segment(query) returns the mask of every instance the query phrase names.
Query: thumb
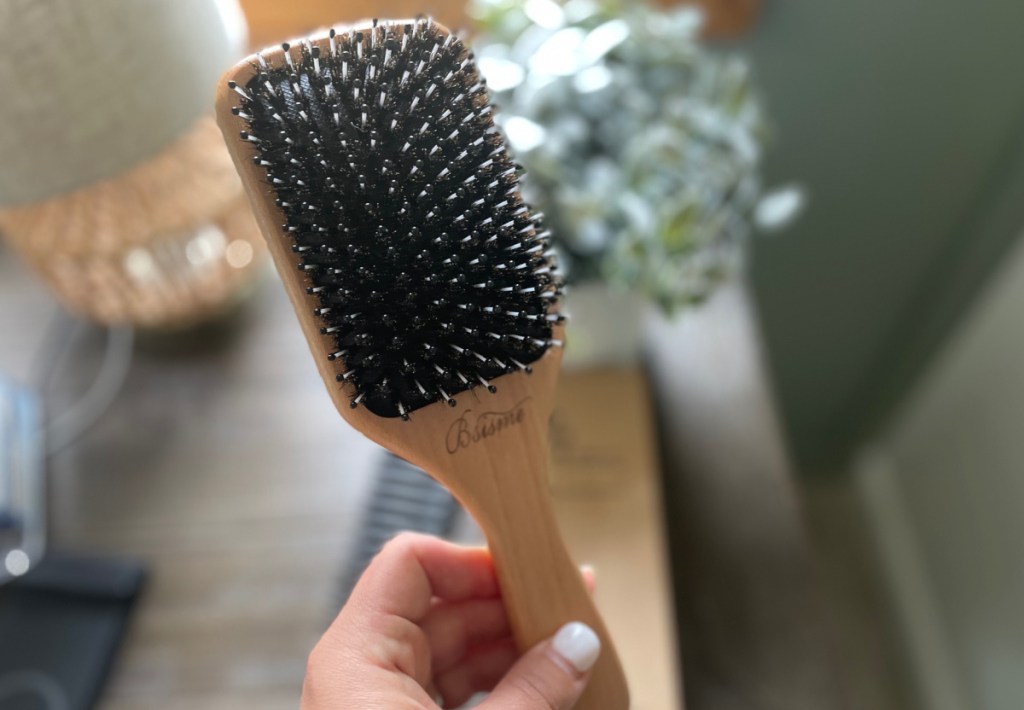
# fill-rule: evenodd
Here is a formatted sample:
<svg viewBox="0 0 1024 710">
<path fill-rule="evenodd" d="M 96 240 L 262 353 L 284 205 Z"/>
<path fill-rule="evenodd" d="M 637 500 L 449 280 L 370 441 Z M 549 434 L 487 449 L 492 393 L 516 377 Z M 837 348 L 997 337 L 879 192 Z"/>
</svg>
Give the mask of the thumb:
<svg viewBox="0 0 1024 710">
<path fill-rule="evenodd" d="M 588 672 L 597 660 L 600 650 L 600 639 L 591 628 L 580 622 L 570 622 L 562 627 L 552 638 L 539 643 L 528 651 L 517 661 L 480 706 L 481 710 L 568 710 L 573 707 L 585 688 L 588 678 Z"/>
</svg>

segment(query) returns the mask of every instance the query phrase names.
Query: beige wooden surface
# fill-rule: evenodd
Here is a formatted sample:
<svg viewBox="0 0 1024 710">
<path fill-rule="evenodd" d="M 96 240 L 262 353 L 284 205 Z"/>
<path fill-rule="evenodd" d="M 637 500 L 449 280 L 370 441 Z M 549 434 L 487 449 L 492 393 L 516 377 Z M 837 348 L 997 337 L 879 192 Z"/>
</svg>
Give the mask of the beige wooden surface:
<svg viewBox="0 0 1024 710">
<path fill-rule="evenodd" d="M 676 623 L 673 607 L 653 415 L 646 379 L 639 370 L 616 370 L 562 373 L 552 424 L 552 483 L 556 512 L 568 545 L 578 564 L 592 564 L 597 572 L 596 600 L 618 649 L 627 676 L 634 710 L 682 710 L 682 679 L 676 639 Z"/>
</svg>

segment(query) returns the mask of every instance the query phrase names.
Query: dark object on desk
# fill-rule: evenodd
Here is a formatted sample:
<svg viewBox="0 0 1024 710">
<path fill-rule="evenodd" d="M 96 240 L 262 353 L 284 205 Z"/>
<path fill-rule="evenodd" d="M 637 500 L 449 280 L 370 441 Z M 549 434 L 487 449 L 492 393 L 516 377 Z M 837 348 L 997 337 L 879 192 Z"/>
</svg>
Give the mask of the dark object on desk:
<svg viewBox="0 0 1024 710">
<path fill-rule="evenodd" d="M 343 578 L 341 590 L 341 604 L 346 601 L 359 578 L 372 559 L 386 542 L 400 532 L 407 531 L 419 532 L 444 537 L 451 531 L 455 518 L 461 507 L 448 491 L 415 466 L 388 452 L 382 460 L 371 497 L 367 505 L 366 517 L 360 528 L 360 534 L 349 557 L 350 562 Z"/>
<path fill-rule="evenodd" d="M 134 561 L 85 557 L 50 551 L 37 567 L 24 576 L 0 589 L 0 695 L 0 710 L 86 710 L 95 704 L 124 632 L 129 615 L 144 581 L 144 569 Z"/>
</svg>

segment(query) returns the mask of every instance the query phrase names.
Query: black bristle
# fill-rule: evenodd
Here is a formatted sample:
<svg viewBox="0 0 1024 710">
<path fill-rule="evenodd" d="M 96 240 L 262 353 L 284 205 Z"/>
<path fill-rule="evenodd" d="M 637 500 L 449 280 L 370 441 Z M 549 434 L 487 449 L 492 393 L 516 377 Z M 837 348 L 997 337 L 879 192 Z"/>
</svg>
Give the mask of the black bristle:
<svg viewBox="0 0 1024 710">
<path fill-rule="evenodd" d="M 370 28 L 330 34 L 330 45 L 296 44 L 289 60 L 257 67 L 242 102 L 247 125 L 242 137 L 254 145 L 285 219 L 284 232 L 294 248 L 310 294 L 318 298 L 323 337 L 329 339 L 331 358 L 343 361 L 346 372 L 337 379 L 354 387 L 352 406 L 363 404 L 376 415 L 409 419 L 409 413 L 437 401 L 455 407 L 454 395 L 474 387 L 495 391 L 492 381 L 509 372 L 526 371 L 552 344 L 552 317 L 558 287 L 547 251 L 547 230 L 520 199 L 517 169 L 493 123 L 484 85 L 464 44 L 427 19 L 410 24 L 381 22 Z"/>
</svg>

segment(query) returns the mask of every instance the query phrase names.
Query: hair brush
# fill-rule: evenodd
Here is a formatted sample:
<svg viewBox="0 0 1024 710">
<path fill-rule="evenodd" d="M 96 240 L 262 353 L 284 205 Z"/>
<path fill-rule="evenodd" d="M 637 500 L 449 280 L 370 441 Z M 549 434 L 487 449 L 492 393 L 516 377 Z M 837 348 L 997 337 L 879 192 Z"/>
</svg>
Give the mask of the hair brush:
<svg viewBox="0 0 1024 710">
<path fill-rule="evenodd" d="M 431 474 L 469 510 L 487 537 L 516 641 L 524 651 L 572 620 L 584 621 L 600 635 L 603 649 L 579 708 L 616 710 L 628 707 L 628 690 L 614 647 L 558 531 L 547 488 L 548 425 L 561 355 L 562 316 L 557 313 L 558 282 L 541 215 L 531 213 L 520 197 L 518 172 L 492 119 L 486 89 L 467 47 L 444 27 L 426 18 L 334 30 L 255 54 L 229 70 L 218 94 L 217 117 L 316 363 L 339 412 L 355 429 Z"/>
</svg>

